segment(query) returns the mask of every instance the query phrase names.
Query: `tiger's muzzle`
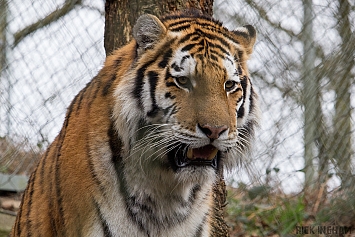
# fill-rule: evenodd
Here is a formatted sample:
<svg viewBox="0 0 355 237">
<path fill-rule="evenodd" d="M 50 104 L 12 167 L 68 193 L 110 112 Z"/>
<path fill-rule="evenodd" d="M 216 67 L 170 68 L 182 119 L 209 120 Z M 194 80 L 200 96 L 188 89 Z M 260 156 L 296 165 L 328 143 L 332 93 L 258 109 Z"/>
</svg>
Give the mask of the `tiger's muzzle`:
<svg viewBox="0 0 355 237">
<path fill-rule="evenodd" d="M 174 170 L 194 166 L 202 166 L 211 167 L 217 170 L 218 166 L 218 149 L 212 145 L 207 145 L 202 147 L 196 148 L 191 148 L 184 144 L 180 144 L 182 145 L 173 149 L 168 153 L 168 157 Z"/>
</svg>

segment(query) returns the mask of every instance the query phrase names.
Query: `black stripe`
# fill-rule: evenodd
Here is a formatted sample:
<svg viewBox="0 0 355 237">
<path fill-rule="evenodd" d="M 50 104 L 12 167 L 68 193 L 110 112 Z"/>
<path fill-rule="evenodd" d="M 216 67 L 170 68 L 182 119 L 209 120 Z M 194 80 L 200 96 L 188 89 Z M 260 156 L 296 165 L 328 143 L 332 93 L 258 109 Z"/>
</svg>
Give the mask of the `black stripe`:
<svg viewBox="0 0 355 237">
<path fill-rule="evenodd" d="M 235 62 L 239 62 L 239 59 L 237 55 L 234 55 L 234 58 Z"/>
<path fill-rule="evenodd" d="M 241 62 L 242 60 L 243 62 L 243 53 L 244 55 L 243 51 L 238 51 L 238 56 Z"/>
<path fill-rule="evenodd" d="M 236 103 L 236 106 L 243 98 L 243 96 L 239 97 Z M 238 91 L 242 91 L 242 89 L 241 88 L 237 88 L 236 90 L 231 93 L 232 94 Z"/>
<path fill-rule="evenodd" d="M 82 101 L 84 96 L 84 91 L 87 87 L 84 88 L 84 89 L 77 94 L 72 103 L 74 104 L 74 101 L 77 102 L 77 111 L 76 109 L 77 113 L 81 108 Z"/>
<path fill-rule="evenodd" d="M 146 69 L 150 64 L 154 62 L 155 61 L 150 61 L 150 62 L 144 65 L 140 68 L 137 70 L 137 74 L 135 80 L 135 86 L 133 92 L 134 97 L 138 100 L 138 104 L 141 109 L 143 106 L 142 99 L 141 97 L 143 89 L 144 83 L 144 74 L 146 70 Z"/>
<path fill-rule="evenodd" d="M 121 57 L 119 57 L 114 60 L 114 68 L 110 80 L 107 81 L 105 86 L 104 87 L 102 93 L 103 96 L 106 96 L 108 94 L 111 87 L 113 83 L 116 79 L 116 76 L 117 72 L 121 66 L 122 64 L 123 58 Z"/>
<path fill-rule="evenodd" d="M 148 74 L 150 89 L 150 95 L 152 102 L 152 109 L 146 113 L 148 117 L 153 117 L 158 113 L 159 109 L 159 108 L 156 103 L 155 93 L 158 80 L 159 80 L 158 75 L 159 77 L 158 73 L 157 73 L 153 71 L 149 71 Z"/>
<path fill-rule="evenodd" d="M 111 77 L 106 83 L 104 87 L 103 86 L 102 96 L 104 96 L 108 95 L 109 92 L 112 86 L 112 85 L 116 79 L 116 71 L 114 71 L 112 75 L 111 76 Z"/>
<path fill-rule="evenodd" d="M 175 23 L 176 22 L 175 26 L 176 25 L 181 24 L 185 22 L 185 23 L 198 25 L 209 24 L 214 27 L 218 25 L 222 26 L 221 25 L 218 21 L 215 21 L 212 17 L 202 14 L 200 13 L 202 12 L 195 12 L 191 14 L 191 13 L 181 15 L 176 17 L 170 18 L 166 17 L 166 19 L 173 19 L 175 18 L 175 21 L 169 24 L 169 27 Z"/>
<path fill-rule="evenodd" d="M 104 237 L 113 237 L 113 235 L 109 228 L 108 224 L 104 217 L 103 216 L 98 203 L 95 200 L 94 203 L 97 213 L 99 217 L 100 223 L 101 221 L 101 226 L 104 233 Z"/>
<path fill-rule="evenodd" d="M 212 29 L 221 29 L 221 27 L 223 30 L 223 26 L 222 28 L 221 26 L 221 25 L 214 21 L 213 22 L 209 21 L 204 21 L 206 22 L 198 22 L 198 26 L 203 27 L 201 28 Z"/>
<path fill-rule="evenodd" d="M 243 89 L 239 87 L 236 88 L 236 89 L 229 93 L 232 94 L 233 94 L 239 91 L 243 91 Z M 237 103 L 241 101 L 240 100 L 243 98 L 241 97 L 240 97 L 237 102 Z"/>
<path fill-rule="evenodd" d="M 203 217 L 202 221 L 198 227 L 195 234 L 194 233 L 194 237 L 202 237 L 202 233 L 204 225 L 206 224 L 208 213 L 205 213 L 204 217 Z"/>
<path fill-rule="evenodd" d="M 49 218 L 51 226 L 52 232 L 53 233 L 57 233 L 57 226 L 55 222 L 55 213 L 54 208 L 55 210 L 54 202 L 55 202 L 54 198 L 52 199 L 51 199 L 49 204 L 47 204 L 49 209 Z M 55 182 L 53 173 L 54 171 L 55 157 L 51 156 L 50 159 L 47 159 L 48 170 L 47 179 L 50 179 L 50 183 Z M 49 185 L 49 195 L 51 196 L 55 196 L 55 195 L 54 191 L 53 193 L 54 185 Z M 58 138 L 58 142 L 62 142 L 59 139 L 61 139 L 59 136 Z M 53 149 L 55 149 L 56 148 L 53 144 Z M 68 108 L 72 107 L 74 106 L 71 106 Z M 51 148 L 52 147 L 48 148 L 51 149 Z M 67 117 L 66 120 L 68 119 Z M 48 163 L 51 162 L 50 164 Z"/>
<path fill-rule="evenodd" d="M 61 168 L 60 167 L 60 163 L 59 159 L 61 156 L 61 149 L 62 145 L 61 143 L 58 147 L 57 153 L 55 157 L 56 157 L 55 162 L 55 175 L 54 173 L 55 179 L 55 189 L 56 197 L 58 208 L 58 212 L 59 217 L 58 217 L 61 229 L 61 230 L 65 230 L 64 210 L 63 207 L 63 199 L 61 187 L 60 172 Z"/>
<path fill-rule="evenodd" d="M 165 95 L 165 98 L 175 99 L 176 97 L 176 96 L 171 94 L 171 92 L 167 92 Z"/>
<path fill-rule="evenodd" d="M 104 186 L 101 182 L 99 178 L 98 177 L 97 173 L 95 171 L 93 162 L 93 158 L 91 155 L 90 149 L 89 142 L 88 132 L 86 132 L 86 143 L 85 148 L 86 152 L 86 156 L 88 160 L 89 170 L 91 175 L 94 182 L 98 187 L 100 191 L 100 195 L 101 193 L 107 200 L 106 190 Z"/>
<path fill-rule="evenodd" d="M 169 112 L 175 105 L 175 103 L 173 103 L 173 104 L 165 108 L 163 108 L 163 112 L 165 116 L 169 113 Z M 169 91 L 168 93 L 170 93 Z"/>
<path fill-rule="evenodd" d="M 172 55 L 172 51 L 173 52 L 171 48 L 169 50 L 165 52 L 162 60 L 158 65 L 160 68 L 165 68 L 167 65 Z"/>
<path fill-rule="evenodd" d="M 246 98 L 247 90 L 247 82 L 248 78 L 245 76 L 244 76 L 240 83 L 241 83 L 241 85 L 243 89 L 243 102 L 241 106 L 237 112 L 237 116 L 238 118 L 242 118 L 244 116 L 245 112 L 244 106 Z"/>
<path fill-rule="evenodd" d="M 218 62 L 214 61 L 208 61 L 210 67 L 213 67 L 220 68 L 220 64 Z M 205 58 L 206 58 L 204 54 L 200 53 L 197 53 L 195 57 L 199 59 L 199 60 L 203 62 Z"/>
<path fill-rule="evenodd" d="M 117 71 L 119 68 L 120 67 L 121 67 L 123 59 L 123 57 L 119 56 L 121 57 L 116 58 L 114 61 L 114 67 Z"/>
<path fill-rule="evenodd" d="M 185 46 L 181 49 L 182 52 L 191 50 L 196 44 L 194 43 L 190 44 L 189 44 Z"/>
<path fill-rule="evenodd" d="M 240 75 L 244 74 L 243 73 L 242 69 L 239 63 L 238 66 L 238 74 Z"/>
<path fill-rule="evenodd" d="M 246 33 L 242 31 L 231 31 L 236 35 L 242 36 L 242 37 L 247 39 L 251 37 L 252 36 L 248 34 L 250 33 Z M 254 32 L 255 34 L 255 31 Z"/>
<path fill-rule="evenodd" d="M 209 42 L 204 38 L 202 39 L 198 42 L 194 44 L 201 46 L 203 48 L 208 48 L 209 46 Z"/>
<path fill-rule="evenodd" d="M 182 57 L 184 58 L 181 59 L 180 65 L 182 65 L 187 58 L 190 58 L 190 55 L 186 55 Z"/>
<path fill-rule="evenodd" d="M 97 97 L 97 95 L 101 88 L 101 82 L 100 80 L 96 80 L 93 85 L 92 87 L 95 88 L 93 95 L 86 96 L 91 99 L 90 100 L 88 103 L 88 106 L 86 106 L 90 108 L 92 105 L 92 104 Z"/>
<path fill-rule="evenodd" d="M 178 32 L 189 29 L 191 26 L 190 24 L 185 24 L 187 25 L 178 26 L 180 27 L 169 28 L 169 30 L 174 32 Z"/>
<path fill-rule="evenodd" d="M 30 213 L 32 210 L 31 205 L 32 207 L 32 202 L 34 190 L 34 182 L 35 182 L 37 167 L 36 169 L 32 174 L 29 181 L 29 187 L 27 201 L 27 211 L 26 216 L 27 232 L 27 236 L 30 237 L 32 236 L 32 221 L 30 217 Z"/>
<path fill-rule="evenodd" d="M 119 136 L 117 132 L 114 127 L 113 121 L 112 120 L 109 128 L 107 132 L 107 134 L 109 138 L 109 144 L 112 154 L 112 162 L 115 164 L 123 159 L 121 157 L 122 141 L 119 138 Z M 117 167 L 115 166 L 115 168 L 119 168 Z"/>
<path fill-rule="evenodd" d="M 170 114 L 165 113 L 165 110 L 164 113 L 166 114 L 166 118 L 168 119 L 172 116 L 170 115 L 176 114 L 178 110 L 176 106 L 176 104 L 175 102 L 172 106 L 172 109 L 170 110 Z"/>
<path fill-rule="evenodd" d="M 138 221 L 136 216 L 132 211 L 130 208 L 130 195 L 128 191 L 127 183 L 124 176 L 124 171 L 125 169 L 123 161 L 122 163 L 122 158 L 120 154 L 122 145 L 121 142 L 118 137 L 118 134 L 114 127 L 113 121 L 111 121 L 111 123 L 110 127 L 108 131 L 109 143 L 112 154 L 112 162 L 114 165 L 117 177 L 120 184 L 119 186 L 120 188 L 120 192 L 123 197 L 124 198 L 129 217 L 130 217 L 132 221 L 138 225 L 140 229 L 141 230 L 147 234 L 147 236 L 150 236 L 148 230 L 145 229 L 142 223 Z"/>
<path fill-rule="evenodd" d="M 58 233 L 58 232 L 57 228 L 54 229 L 55 233 L 56 233 L 60 235 L 66 235 L 64 233 L 66 229 L 65 225 L 64 216 L 63 201 L 63 197 L 61 192 L 60 169 L 61 171 L 60 164 L 61 150 L 66 135 L 66 131 L 69 124 L 69 120 L 70 120 L 75 102 L 75 99 L 70 106 L 68 110 L 68 113 L 63 125 L 63 127 L 59 134 L 58 141 L 59 143 L 56 148 L 57 148 L 55 155 L 54 163 L 54 174 L 55 190 L 55 194 L 57 202 L 59 227 L 60 232 Z M 88 87 L 90 83 L 88 83 L 85 89 L 81 91 L 82 95 Z M 50 221 L 53 221 L 55 228 L 57 221 L 56 223 L 53 219 Z"/>
<path fill-rule="evenodd" d="M 149 61 L 139 68 L 138 68 L 135 80 L 135 84 L 132 94 L 133 92 L 134 97 L 138 100 L 138 104 L 141 109 L 143 107 L 142 96 L 143 88 L 144 84 L 144 80 L 145 72 L 150 65 L 157 61 L 158 57 L 160 57 L 163 52 L 161 51 L 163 50 L 170 49 L 170 45 L 177 39 L 173 39 L 169 41 L 167 41 L 163 46 L 162 44 L 161 48 L 156 50 L 156 53 L 154 57 Z"/>
<path fill-rule="evenodd" d="M 168 25 L 168 29 L 169 28 L 175 27 L 182 24 L 189 24 L 191 21 L 191 19 L 185 19 L 187 18 L 179 20 L 173 22 Z M 170 18 L 166 18 L 164 19 L 168 19 Z"/>
<path fill-rule="evenodd" d="M 200 35 L 195 33 L 195 32 L 191 33 L 190 33 L 186 35 L 178 41 L 178 45 L 184 44 L 187 41 L 195 41 L 201 37 Z"/>
<path fill-rule="evenodd" d="M 230 46 L 228 42 L 223 38 L 216 34 L 211 34 L 207 32 L 205 32 L 200 29 L 196 29 L 196 31 L 195 32 L 200 34 L 212 40 L 216 40 L 218 41 L 230 51 Z"/>
<path fill-rule="evenodd" d="M 211 54 L 210 57 L 211 60 L 216 61 L 218 62 L 218 58 L 220 57 L 218 57 L 213 54 Z"/>
<path fill-rule="evenodd" d="M 213 49 L 210 49 L 210 53 L 215 55 L 215 56 L 219 58 L 223 59 L 226 57 L 222 54 L 221 54 L 217 51 Z"/>
<path fill-rule="evenodd" d="M 206 29 L 215 31 L 215 30 L 221 35 L 236 43 L 237 44 L 241 44 L 234 38 L 235 32 L 229 33 L 231 32 L 227 29 L 223 27 L 221 23 L 208 16 L 200 15 L 196 15 L 190 16 L 188 15 L 184 17 L 190 17 L 188 18 L 182 19 L 180 18 L 185 16 L 176 16 L 176 15 L 164 17 L 163 21 L 171 19 L 178 19 L 178 21 L 172 23 L 168 26 L 169 30 L 174 31 L 180 31 L 189 28 L 193 22 L 196 24 L 196 28 L 200 27 Z M 206 22 L 200 22 L 197 20 L 202 19 L 206 20 Z M 182 26 L 181 25 L 181 24 L 187 24 Z"/>
<path fill-rule="evenodd" d="M 40 168 L 40 182 L 39 180 L 40 184 L 39 185 L 41 189 L 41 193 L 43 196 L 44 192 L 44 186 L 45 174 L 44 176 L 45 168 L 46 160 L 47 160 L 51 145 L 46 151 L 42 158 L 41 157 L 40 164 L 38 165 L 42 166 Z"/>
<path fill-rule="evenodd" d="M 68 109 L 68 114 L 72 112 L 71 111 L 73 108 L 76 103 L 77 108 L 76 106 L 76 112 L 78 112 L 82 107 L 82 101 L 86 92 L 90 86 L 93 81 L 93 80 L 89 82 L 86 85 L 75 97 Z"/>
<path fill-rule="evenodd" d="M 250 94 L 249 101 L 250 99 L 249 113 L 253 111 L 254 109 L 254 99 L 255 93 L 251 82 L 249 79 L 250 87 Z"/>
<path fill-rule="evenodd" d="M 189 202 L 192 202 L 193 203 L 197 197 L 198 192 L 202 191 L 201 190 L 201 185 L 197 184 L 192 188 L 191 193 L 189 200 Z"/>
<path fill-rule="evenodd" d="M 170 70 L 166 70 L 165 81 L 169 79 L 170 78 L 172 78 L 172 76 L 169 71 Z"/>
<path fill-rule="evenodd" d="M 171 68 L 172 68 L 177 72 L 181 72 L 182 69 L 183 71 L 183 68 L 179 66 L 174 62 L 171 66 Z"/>
<path fill-rule="evenodd" d="M 244 100 L 238 111 L 237 112 L 237 118 L 242 118 L 243 117 L 245 112 L 244 108 L 244 104 L 245 102 Z"/>
<path fill-rule="evenodd" d="M 166 87 L 172 87 L 172 86 L 176 87 L 180 89 L 174 82 L 166 82 Z"/>
</svg>

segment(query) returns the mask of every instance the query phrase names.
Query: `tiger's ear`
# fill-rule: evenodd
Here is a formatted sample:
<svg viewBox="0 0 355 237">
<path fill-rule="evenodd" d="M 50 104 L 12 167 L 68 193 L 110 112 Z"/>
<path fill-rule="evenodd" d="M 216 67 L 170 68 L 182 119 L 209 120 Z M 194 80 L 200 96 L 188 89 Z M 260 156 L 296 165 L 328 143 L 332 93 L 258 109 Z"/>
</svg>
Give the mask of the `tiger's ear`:
<svg viewBox="0 0 355 237">
<path fill-rule="evenodd" d="M 256 38 L 256 32 L 255 28 L 251 25 L 244 25 L 246 26 L 236 28 L 233 32 L 236 35 L 239 42 L 246 50 L 247 54 L 249 55 L 252 53 L 254 44 L 255 44 Z"/>
<path fill-rule="evenodd" d="M 133 28 L 133 36 L 137 42 L 137 43 L 139 47 L 138 51 L 139 53 L 144 51 L 147 49 L 151 48 L 158 42 L 161 37 L 166 31 L 166 29 L 162 22 L 156 17 L 152 15 L 148 14 L 147 14 L 140 16 L 136 22 L 136 23 Z"/>
</svg>

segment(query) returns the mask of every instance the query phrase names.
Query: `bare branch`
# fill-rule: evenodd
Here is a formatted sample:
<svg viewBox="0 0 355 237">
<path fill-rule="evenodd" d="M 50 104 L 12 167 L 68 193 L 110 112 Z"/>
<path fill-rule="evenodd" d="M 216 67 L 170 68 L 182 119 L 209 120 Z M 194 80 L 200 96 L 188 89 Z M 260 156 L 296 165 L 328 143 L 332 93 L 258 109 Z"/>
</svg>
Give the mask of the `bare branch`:
<svg viewBox="0 0 355 237">
<path fill-rule="evenodd" d="M 97 7 L 90 6 L 86 5 L 82 5 L 82 8 L 87 8 L 87 9 L 98 13 L 102 16 L 105 16 L 105 12 L 100 9 Z"/>
<path fill-rule="evenodd" d="M 302 38 L 302 33 L 300 34 L 296 34 L 291 30 L 282 27 L 280 23 L 273 22 L 267 15 L 267 11 L 260 6 L 252 0 L 246 0 L 246 3 L 257 11 L 262 19 L 264 20 L 270 25 L 274 28 L 280 30 L 284 32 L 292 38 L 302 41 L 301 36 Z M 324 52 L 320 45 L 318 43 L 314 42 L 313 41 L 313 46 L 315 49 L 315 50 L 317 57 L 322 58 L 326 57 L 325 56 Z"/>
<path fill-rule="evenodd" d="M 286 97 L 290 98 L 297 103 L 300 103 L 300 98 L 291 86 L 282 86 L 276 83 L 275 81 L 271 82 L 267 80 L 263 74 L 258 71 L 255 71 L 251 73 L 251 74 L 253 78 L 258 78 L 267 86 L 271 88 L 275 88 L 279 90 L 282 94 L 282 97 Z"/>
<path fill-rule="evenodd" d="M 45 17 L 19 31 L 14 34 L 14 41 L 13 48 L 17 46 L 24 38 L 33 33 L 39 29 L 52 23 L 64 16 L 69 12 L 74 9 L 77 5 L 81 4 L 82 0 L 66 0 L 66 1 L 62 7 L 57 9 Z"/>
<path fill-rule="evenodd" d="M 298 38 L 298 36 L 291 30 L 286 29 L 282 27 L 280 23 L 276 23 L 271 20 L 267 15 L 267 11 L 266 11 L 252 0 L 246 0 L 246 3 L 256 10 L 257 10 L 260 16 L 274 28 L 277 29 L 279 29 L 287 33 L 290 37 L 294 38 L 294 37 Z"/>
</svg>

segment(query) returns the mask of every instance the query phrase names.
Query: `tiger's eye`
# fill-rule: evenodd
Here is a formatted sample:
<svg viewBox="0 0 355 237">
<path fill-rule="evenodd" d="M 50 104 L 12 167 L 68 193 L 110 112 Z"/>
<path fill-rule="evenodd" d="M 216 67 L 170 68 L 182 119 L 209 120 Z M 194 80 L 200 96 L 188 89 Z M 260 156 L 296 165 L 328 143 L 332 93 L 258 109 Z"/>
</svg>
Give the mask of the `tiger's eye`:
<svg viewBox="0 0 355 237">
<path fill-rule="evenodd" d="M 237 82 L 229 80 L 225 82 L 225 89 L 226 91 L 230 91 L 235 88 L 236 83 Z"/>
<path fill-rule="evenodd" d="M 178 77 L 177 79 L 176 77 L 176 82 L 181 85 L 183 86 L 187 84 L 188 82 L 188 78 L 186 77 Z"/>
</svg>

